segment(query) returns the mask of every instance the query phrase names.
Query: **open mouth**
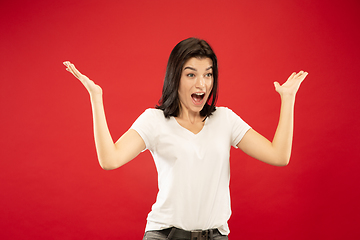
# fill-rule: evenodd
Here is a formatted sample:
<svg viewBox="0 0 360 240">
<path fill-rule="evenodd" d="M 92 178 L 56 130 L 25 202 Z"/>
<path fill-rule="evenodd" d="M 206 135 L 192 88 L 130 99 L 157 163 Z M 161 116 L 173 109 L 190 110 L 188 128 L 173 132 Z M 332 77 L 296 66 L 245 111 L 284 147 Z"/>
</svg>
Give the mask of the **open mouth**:
<svg viewBox="0 0 360 240">
<path fill-rule="evenodd" d="M 193 93 L 191 96 L 193 100 L 195 103 L 199 103 L 202 102 L 203 99 L 205 95 L 205 93 Z"/>
</svg>

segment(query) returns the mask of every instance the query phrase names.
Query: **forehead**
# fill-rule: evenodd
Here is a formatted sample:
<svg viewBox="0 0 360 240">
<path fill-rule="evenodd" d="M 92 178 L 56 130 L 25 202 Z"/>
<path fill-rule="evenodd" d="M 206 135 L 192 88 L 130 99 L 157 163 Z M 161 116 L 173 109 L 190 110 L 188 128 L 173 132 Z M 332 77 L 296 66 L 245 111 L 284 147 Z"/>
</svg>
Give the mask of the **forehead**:
<svg viewBox="0 0 360 240">
<path fill-rule="evenodd" d="M 203 70 L 208 69 L 208 68 L 213 66 L 213 63 L 211 59 L 209 58 L 203 58 L 193 57 L 189 59 L 185 62 L 185 63 L 183 67 L 183 71 L 186 67 L 191 67 L 197 70 Z"/>
</svg>

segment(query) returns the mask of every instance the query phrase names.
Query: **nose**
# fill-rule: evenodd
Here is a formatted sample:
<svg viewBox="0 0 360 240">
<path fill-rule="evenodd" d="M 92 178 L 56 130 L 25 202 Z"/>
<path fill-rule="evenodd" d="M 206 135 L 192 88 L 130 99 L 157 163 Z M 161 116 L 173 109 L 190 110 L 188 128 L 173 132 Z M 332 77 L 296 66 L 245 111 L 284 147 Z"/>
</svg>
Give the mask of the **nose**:
<svg viewBox="0 0 360 240">
<path fill-rule="evenodd" d="M 196 84 L 195 87 L 202 89 L 205 87 L 205 80 L 203 76 L 199 76 L 196 80 Z"/>
</svg>

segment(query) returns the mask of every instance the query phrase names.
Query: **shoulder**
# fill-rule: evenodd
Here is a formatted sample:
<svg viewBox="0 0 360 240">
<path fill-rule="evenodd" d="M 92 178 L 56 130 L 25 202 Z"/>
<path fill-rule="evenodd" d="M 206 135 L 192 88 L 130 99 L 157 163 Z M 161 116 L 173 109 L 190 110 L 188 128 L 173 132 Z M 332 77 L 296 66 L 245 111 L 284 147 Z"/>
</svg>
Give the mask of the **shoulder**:
<svg viewBox="0 0 360 240">
<path fill-rule="evenodd" d="M 136 120 L 131 127 L 139 132 L 150 132 L 155 131 L 159 125 L 163 124 L 165 119 L 164 115 L 162 110 L 155 109 L 153 108 L 149 108 L 144 111 Z"/>
<path fill-rule="evenodd" d="M 231 110 L 227 107 L 219 106 L 221 107 L 216 107 L 216 111 L 213 113 L 219 112 L 217 113 L 221 112 L 219 113 L 225 113 L 231 111 L 233 110 Z"/>
<path fill-rule="evenodd" d="M 157 118 L 162 119 L 160 118 L 165 118 L 162 110 L 153 108 L 149 108 L 145 110 L 141 115 L 142 116 L 144 116 L 152 118 Z"/>
<path fill-rule="evenodd" d="M 234 124 L 236 125 L 245 123 L 239 115 L 229 108 L 227 107 L 217 107 L 215 113 L 214 111 L 213 115 L 209 117 L 209 120 L 213 122 L 225 124 L 229 126 Z"/>
<path fill-rule="evenodd" d="M 145 125 L 150 126 L 156 127 L 157 126 L 166 122 L 166 119 L 164 115 L 162 110 L 152 108 L 148 108 L 139 116 L 135 122 L 137 124 Z"/>
<path fill-rule="evenodd" d="M 213 114 L 213 116 L 217 118 L 220 117 L 220 118 L 236 115 L 232 110 L 226 107 L 216 107 L 216 111 Z"/>
</svg>

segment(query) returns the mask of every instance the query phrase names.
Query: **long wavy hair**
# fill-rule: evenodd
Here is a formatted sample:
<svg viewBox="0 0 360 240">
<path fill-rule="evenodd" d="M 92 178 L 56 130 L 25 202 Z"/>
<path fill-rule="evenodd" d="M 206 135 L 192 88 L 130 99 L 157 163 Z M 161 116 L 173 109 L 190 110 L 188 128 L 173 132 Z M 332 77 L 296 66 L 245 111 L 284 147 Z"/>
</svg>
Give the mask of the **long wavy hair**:
<svg viewBox="0 0 360 240">
<path fill-rule="evenodd" d="M 213 80 L 213 87 L 203 108 L 200 112 L 200 115 L 206 118 L 210 116 L 216 109 L 217 94 L 218 88 L 218 69 L 217 58 L 214 52 L 208 43 L 204 40 L 196 38 L 188 38 L 178 43 L 173 49 L 169 57 L 165 75 L 164 83 L 162 91 L 162 95 L 158 103 L 155 108 L 163 110 L 165 118 L 169 118 L 171 116 L 178 117 L 180 110 L 180 101 L 178 95 L 178 91 L 183 67 L 187 60 L 194 57 L 199 58 L 209 58 L 212 60 Z"/>
</svg>

